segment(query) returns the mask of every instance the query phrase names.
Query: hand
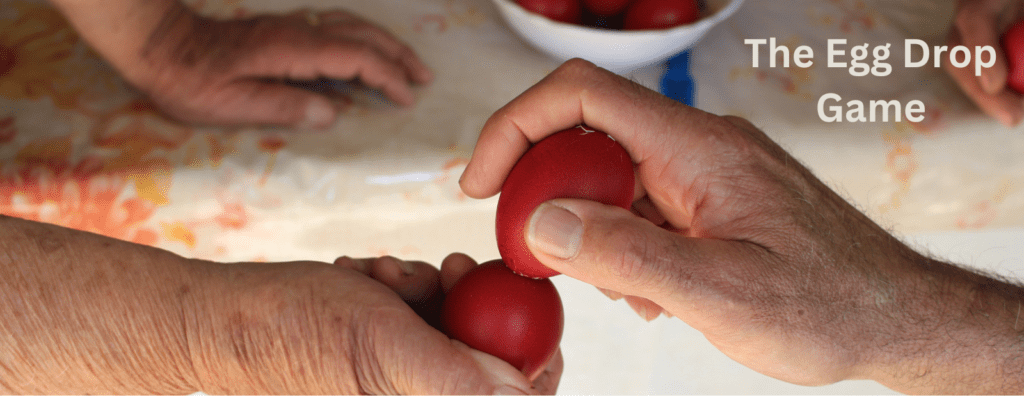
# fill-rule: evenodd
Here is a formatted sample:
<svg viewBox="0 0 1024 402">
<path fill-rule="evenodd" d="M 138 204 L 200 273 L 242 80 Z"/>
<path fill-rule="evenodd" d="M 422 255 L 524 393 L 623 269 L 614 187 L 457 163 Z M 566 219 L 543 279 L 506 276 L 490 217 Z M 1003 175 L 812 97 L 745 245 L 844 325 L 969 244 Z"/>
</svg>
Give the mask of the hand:
<svg viewBox="0 0 1024 402">
<path fill-rule="evenodd" d="M 665 311 L 701 331 L 714 346 L 738 362 L 767 375 L 797 384 L 820 385 L 847 379 L 868 378 L 905 392 L 1018 392 L 1024 388 L 1019 376 L 1004 370 L 1020 370 L 1023 352 L 1015 319 L 1024 291 L 929 259 L 908 248 L 828 188 L 762 132 L 744 119 L 711 115 L 673 101 L 584 61 L 572 59 L 497 112 L 487 121 L 460 184 L 467 195 L 480 198 L 496 194 L 511 168 L 532 142 L 580 122 L 612 135 L 633 157 L 638 182 L 632 212 L 588 201 L 563 199 L 546 202 L 535 210 L 524 233 L 533 255 L 550 268 L 627 298 L 648 320 Z"/>
<path fill-rule="evenodd" d="M 357 79 L 368 87 L 378 88 L 399 105 L 410 105 L 416 100 L 411 87 L 432 81 L 432 73 L 411 49 L 386 30 L 348 12 L 338 11 L 316 13 L 301 11 L 285 15 L 263 15 L 246 19 L 218 20 L 198 15 L 176 0 L 52 0 L 90 44 L 123 74 L 127 80 L 145 92 L 170 116 L 191 123 L 237 125 L 256 124 L 323 128 L 331 124 L 350 100 L 336 97 L 332 98 L 286 84 L 295 81 L 312 81 L 320 79 L 348 80 Z"/>
<path fill-rule="evenodd" d="M 340 259 L 337 265 L 314 262 L 220 264 L 183 258 L 165 251 L 79 231 L 0 215 L 0 327 L 0 394 L 186 394 L 201 391 L 217 394 L 431 394 L 554 393 L 562 371 L 560 355 L 532 383 L 510 364 L 451 340 L 426 323 L 410 305 L 425 313 L 439 305 L 417 301 L 439 300 L 439 293 L 476 263 L 458 253 L 444 260 L 442 273 L 426 264 L 385 258 L 374 260 Z"/>
<path fill-rule="evenodd" d="M 975 76 L 975 70 L 973 65 L 963 68 L 953 67 L 951 63 L 945 63 L 945 69 L 963 90 L 981 109 L 985 113 L 1007 126 L 1016 126 L 1024 117 L 1024 97 L 1007 87 L 1008 65 L 1000 41 L 1001 35 L 1011 24 L 1024 17 L 1024 1 L 1016 0 L 958 0 L 956 4 L 955 19 L 950 31 L 947 45 L 951 48 L 958 45 L 964 45 L 971 49 L 981 46 L 991 46 L 996 52 L 995 64 L 991 68 L 981 69 L 981 76 Z"/>
<path fill-rule="evenodd" d="M 374 394 L 493 394 L 554 393 L 561 373 L 561 356 L 532 384 L 510 364 L 451 340 L 427 323 L 439 315 L 443 289 L 450 288 L 460 275 L 476 265 L 470 258 L 456 253 L 445 260 L 442 272 L 425 263 L 400 261 L 391 257 L 364 259 L 339 258 L 333 266 L 318 263 L 248 264 L 225 266 L 210 276 L 229 280 L 213 280 L 200 310 L 207 313 L 192 321 L 199 359 L 194 362 L 204 391 L 213 393 L 274 394 L 291 393 Z"/>
<path fill-rule="evenodd" d="M 454 253 L 445 258 L 441 265 L 440 271 L 428 264 L 416 261 L 403 261 L 390 257 L 359 259 L 343 257 L 337 259 L 334 264 L 356 270 L 387 286 L 398 295 L 422 318 L 433 327 L 440 329 L 440 314 L 444 297 L 455 285 L 462 276 L 478 265 L 472 258 L 460 253 Z M 563 369 L 562 353 L 558 351 L 543 372 L 532 378 L 532 392 L 549 395 L 553 395 L 557 389 Z M 503 373 L 507 365 L 502 361 L 499 365 Z M 481 351 L 471 350 L 475 355 L 484 355 Z M 495 364 L 492 356 L 488 356 L 487 362 Z M 461 342 L 452 340 L 455 343 L 464 346 Z"/>
<path fill-rule="evenodd" d="M 150 43 L 155 47 L 147 52 L 147 67 L 154 73 L 140 83 L 158 105 L 174 117 L 195 123 L 241 124 L 245 123 L 299 125 L 322 128 L 333 122 L 338 112 L 349 100 L 333 101 L 325 96 L 285 85 L 281 80 L 314 80 L 322 77 L 344 80 L 359 78 L 366 86 L 378 88 L 400 105 L 411 105 L 415 100 L 411 85 L 428 83 L 433 75 L 411 49 L 383 29 L 347 12 L 337 11 L 319 14 L 317 25 L 311 25 L 306 13 L 300 12 L 284 16 L 260 16 L 246 20 L 217 21 L 186 13 L 167 25 L 169 31 Z"/>
</svg>

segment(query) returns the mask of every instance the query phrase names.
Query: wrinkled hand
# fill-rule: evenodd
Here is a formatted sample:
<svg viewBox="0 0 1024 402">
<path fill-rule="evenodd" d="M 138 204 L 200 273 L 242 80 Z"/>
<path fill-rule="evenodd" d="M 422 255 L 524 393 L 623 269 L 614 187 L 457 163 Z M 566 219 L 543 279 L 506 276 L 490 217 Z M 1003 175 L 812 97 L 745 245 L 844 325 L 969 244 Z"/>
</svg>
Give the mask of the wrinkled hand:
<svg viewBox="0 0 1024 402">
<path fill-rule="evenodd" d="M 388 257 L 372 260 L 339 259 L 337 264 L 308 262 L 222 264 L 183 258 L 169 252 L 80 231 L 0 215 L 0 286 L 0 394 L 187 394 L 199 391 L 216 394 L 433 394 L 554 393 L 562 371 L 560 356 L 553 359 L 546 371 L 531 382 L 510 364 L 449 339 L 417 314 L 436 317 L 441 293 L 476 263 L 464 255 L 454 254 L 442 262 L 443 272 L 420 262 L 407 263 Z"/>
<path fill-rule="evenodd" d="M 455 285 L 462 276 L 478 265 L 474 260 L 464 254 L 456 253 L 445 258 L 439 270 L 426 263 L 417 261 L 403 261 L 390 257 L 359 259 L 340 257 L 335 264 L 357 270 L 387 286 L 404 300 L 418 315 L 435 328 L 440 328 L 440 312 L 444 297 Z M 562 373 L 563 365 L 561 353 L 559 350 L 544 370 L 534 378 L 529 379 L 532 385 L 527 392 L 551 395 L 555 393 Z M 506 363 L 476 350 L 470 351 L 487 366 L 494 368 L 488 370 L 502 373 L 510 377 L 519 378 L 521 373 L 509 374 Z M 462 347 L 467 347 L 460 342 L 452 341 Z M 504 390 L 501 392 L 510 392 L 516 390 Z M 516 387 L 523 384 L 517 382 Z"/>
<path fill-rule="evenodd" d="M 497 194 L 508 172 L 530 144 L 567 127 L 585 123 L 616 138 L 633 157 L 638 181 L 632 212 L 586 200 L 558 199 L 541 204 L 533 213 L 524 234 L 532 253 L 550 268 L 625 297 L 648 320 L 664 311 L 690 324 L 729 357 L 757 371 L 790 382 L 807 385 L 829 384 L 844 379 L 868 378 L 905 392 L 989 392 L 1006 376 L 983 372 L 1021 354 L 1014 321 L 1022 292 L 930 260 L 909 249 L 828 188 L 762 132 L 744 119 L 711 115 L 680 104 L 584 61 L 571 60 L 497 112 L 487 122 L 461 181 L 463 191 L 474 198 Z M 980 310 L 987 314 L 985 322 L 977 322 Z M 1000 289 L 989 295 L 977 289 Z"/>
<path fill-rule="evenodd" d="M 245 264 L 225 266 L 212 272 L 198 304 L 206 314 L 192 318 L 189 325 L 195 344 L 190 346 L 203 391 L 210 393 L 275 394 L 293 393 L 360 394 L 481 394 L 554 393 L 561 371 L 560 357 L 532 384 L 511 365 L 446 337 L 416 313 L 436 316 L 443 287 L 476 264 L 466 256 L 455 254 L 444 261 L 445 275 L 426 263 L 401 261 L 393 258 L 355 260 L 344 257 L 332 265 L 317 263 Z"/>
<path fill-rule="evenodd" d="M 963 68 L 953 67 L 951 63 L 945 63 L 944 67 L 961 88 L 981 109 L 985 113 L 1007 126 L 1016 126 L 1024 117 L 1024 97 L 1007 87 L 1008 65 L 1000 43 L 1000 36 L 1011 24 L 1024 17 L 1024 1 L 1016 0 L 957 0 L 954 23 L 950 30 L 947 43 L 950 47 L 964 45 L 973 50 L 977 46 L 990 46 L 996 50 L 996 60 L 993 66 L 982 71 L 980 76 L 975 76 L 975 70 L 973 65 Z"/>
<path fill-rule="evenodd" d="M 324 78 L 339 80 L 357 79 L 366 86 L 379 89 L 399 105 L 411 105 L 415 100 L 412 86 L 431 82 L 432 74 L 412 49 L 382 28 L 343 10 L 316 14 L 297 12 L 287 15 L 262 15 L 247 19 L 217 20 L 200 16 L 181 6 L 165 15 L 150 35 L 142 55 L 136 60 L 118 60 L 126 77 L 146 92 L 168 114 L 183 121 L 208 124 L 258 124 L 323 128 L 333 122 L 338 113 L 351 101 L 337 96 L 332 98 L 288 85 L 285 81 L 309 81 Z"/>
</svg>

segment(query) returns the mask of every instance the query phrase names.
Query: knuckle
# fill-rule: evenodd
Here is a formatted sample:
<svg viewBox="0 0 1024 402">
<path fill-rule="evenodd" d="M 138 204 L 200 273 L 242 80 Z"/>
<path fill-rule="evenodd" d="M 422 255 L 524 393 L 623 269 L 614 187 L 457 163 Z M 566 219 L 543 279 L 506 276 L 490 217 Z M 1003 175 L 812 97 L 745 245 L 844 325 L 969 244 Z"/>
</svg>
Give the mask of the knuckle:
<svg viewBox="0 0 1024 402">
<path fill-rule="evenodd" d="M 750 132 L 751 131 L 759 131 L 753 123 L 746 119 L 738 116 L 732 115 L 727 115 L 722 118 L 737 128 Z"/>
<path fill-rule="evenodd" d="M 595 64 L 580 58 L 574 58 L 567 61 L 557 68 L 552 74 L 557 76 L 576 77 L 588 74 L 598 70 L 598 68 Z"/>
</svg>

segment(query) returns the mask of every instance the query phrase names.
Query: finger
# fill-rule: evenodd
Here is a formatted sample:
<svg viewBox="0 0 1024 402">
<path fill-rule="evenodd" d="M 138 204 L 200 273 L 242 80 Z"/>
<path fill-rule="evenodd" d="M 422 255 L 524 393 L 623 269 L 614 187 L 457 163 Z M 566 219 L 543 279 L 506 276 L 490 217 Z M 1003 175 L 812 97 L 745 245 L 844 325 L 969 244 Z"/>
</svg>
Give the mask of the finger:
<svg viewBox="0 0 1024 402">
<path fill-rule="evenodd" d="M 644 320 L 650 322 L 659 316 L 663 310 L 659 305 L 645 298 L 633 296 L 625 296 L 625 299 L 628 305 Z"/>
<path fill-rule="evenodd" d="M 660 226 L 666 223 L 666 219 L 652 202 L 649 198 L 645 197 L 639 199 L 632 204 L 632 209 L 636 215 L 648 220 L 657 226 Z"/>
<path fill-rule="evenodd" d="M 306 128 L 325 128 L 335 121 L 338 111 L 338 106 L 328 98 L 280 83 L 267 82 L 252 80 L 241 80 L 226 84 L 222 87 L 204 96 L 192 99 L 186 110 L 176 110 L 172 107 L 169 112 L 195 122 L 201 123 L 235 125 L 250 124 L 286 126 L 296 126 Z"/>
<path fill-rule="evenodd" d="M 560 347 L 547 366 L 533 381 L 533 389 L 541 395 L 555 395 L 564 369 L 564 362 Z"/>
<path fill-rule="evenodd" d="M 602 288 L 598 288 L 598 290 L 612 300 L 616 300 L 615 301 L 623 299 L 624 295 L 618 292 Z"/>
<path fill-rule="evenodd" d="M 664 312 L 661 306 L 645 298 L 633 296 L 627 296 L 615 291 L 601 288 L 598 288 L 600 291 L 612 300 L 619 300 L 624 299 L 630 307 L 632 309 L 642 318 L 647 321 L 651 321 Z"/>
<path fill-rule="evenodd" d="M 665 158 L 665 148 L 682 149 L 691 139 L 686 135 L 707 131 L 699 128 L 709 122 L 709 115 L 696 109 L 686 107 L 647 88 L 597 67 L 586 61 L 575 59 L 565 63 L 545 78 L 493 114 L 484 126 L 472 157 L 459 182 L 463 190 L 470 197 L 483 198 L 496 194 L 511 168 L 530 145 L 551 134 L 582 122 L 611 135 L 627 150 L 643 176 L 645 163 L 651 158 Z M 667 136 L 662 134 L 674 131 L 680 136 Z"/>
<path fill-rule="evenodd" d="M 330 23 L 325 15 L 325 25 L 320 29 L 329 35 L 349 40 L 357 40 L 371 45 L 377 48 L 381 53 L 404 67 L 410 80 L 420 84 L 425 84 L 433 81 L 433 73 L 412 49 L 383 28 L 368 22 L 358 19 L 354 20 L 350 17 L 338 19 L 339 23 Z"/>
<path fill-rule="evenodd" d="M 373 362 L 361 364 L 360 368 L 364 373 L 359 377 L 370 379 L 361 384 L 370 394 L 431 395 L 469 394 L 478 395 L 522 395 L 534 393 L 527 378 L 510 364 L 498 358 L 471 348 L 463 343 L 449 339 L 439 332 L 429 328 L 399 328 L 382 327 L 387 342 L 371 341 L 367 356 L 359 357 L 356 361 Z"/>
<path fill-rule="evenodd" d="M 370 264 L 369 276 L 387 286 L 400 296 L 418 315 L 434 328 L 440 328 L 440 314 L 444 295 L 441 288 L 440 275 L 439 271 L 428 263 L 417 261 L 405 261 L 389 256 L 385 256 L 373 260 Z"/>
<path fill-rule="evenodd" d="M 318 13 L 320 23 L 325 25 L 336 24 L 341 24 L 363 22 L 364 20 L 350 12 L 339 10 L 322 11 Z"/>
<path fill-rule="evenodd" d="M 1016 126 L 1024 117 L 1024 98 L 1012 92 L 1004 85 L 1000 91 L 994 94 L 989 93 L 981 87 L 981 81 L 975 77 L 972 68 L 957 68 L 948 63 L 943 66 L 949 74 L 957 83 L 968 97 L 987 115 L 991 116 L 1004 125 L 1010 127 Z M 950 40 L 955 41 L 955 36 Z"/>
<path fill-rule="evenodd" d="M 757 127 L 750 121 L 741 117 L 736 116 L 732 115 L 727 115 L 722 118 L 727 121 L 733 125 L 745 131 L 750 134 L 764 133 L 763 131 Z"/>
<path fill-rule="evenodd" d="M 320 70 L 321 75 L 336 78 L 358 78 L 365 85 L 382 90 L 389 98 L 401 105 L 411 105 L 416 100 L 404 68 L 381 53 L 379 49 L 369 44 L 356 42 L 345 43 L 335 43 L 322 51 L 320 60 L 322 64 Z"/>
<path fill-rule="evenodd" d="M 987 2 L 965 2 L 958 12 L 955 21 L 955 29 L 951 31 L 950 37 L 971 49 L 988 46 L 994 49 L 996 54 L 993 67 L 982 69 L 980 76 L 974 76 L 974 63 L 964 69 L 971 70 L 971 76 L 978 81 L 983 92 L 992 95 L 998 94 L 1006 85 L 1008 73 L 1008 66 L 1005 60 L 1005 55 L 999 42 L 1000 33 L 998 31 L 997 19 L 998 15 Z"/>
<path fill-rule="evenodd" d="M 355 270 L 369 276 L 374 258 L 356 259 L 346 256 L 341 256 L 336 259 L 333 264 L 348 269 Z"/>
<path fill-rule="evenodd" d="M 440 312 L 443 301 L 443 295 L 441 288 L 439 271 L 428 263 L 417 261 L 405 261 L 389 256 L 377 258 L 355 259 L 344 256 L 335 260 L 334 264 L 349 269 L 356 270 L 385 285 L 394 292 L 422 318 L 433 327 L 439 328 L 440 320 Z"/>
<path fill-rule="evenodd" d="M 461 353 L 468 354 L 474 359 L 480 369 L 489 375 L 492 383 L 498 385 L 492 389 L 494 395 L 523 395 L 537 393 L 529 385 L 528 381 L 523 374 L 508 363 L 492 355 L 473 349 L 458 341 L 451 341 Z M 456 381 L 461 381 L 464 379 L 456 377 Z"/>
<path fill-rule="evenodd" d="M 440 278 L 439 271 L 428 263 L 417 261 L 404 261 L 391 256 L 385 256 L 371 260 L 368 276 L 384 284 L 393 290 L 407 302 L 423 300 L 434 295 L 440 291 Z"/>
<path fill-rule="evenodd" d="M 471 257 L 461 253 L 454 253 L 449 255 L 442 261 L 441 268 L 441 280 L 442 288 L 445 294 L 449 293 L 461 277 L 478 265 Z"/>
<path fill-rule="evenodd" d="M 747 243 L 712 239 L 686 238 L 661 228 L 622 209 L 584 200 L 558 199 L 543 203 L 531 216 L 526 229 L 527 244 L 533 254 L 544 264 L 554 270 L 598 287 L 633 297 L 631 306 L 638 310 L 641 305 L 648 309 L 645 318 L 653 318 L 663 307 L 676 316 L 706 320 L 714 317 L 699 307 L 698 301 L 711 295 L 734 277 L 742 277 L 738 271 L 765 260 L 762 249 Z M 648 299 L 652 304 L 641 303 L 637 298 Z"/>
<path fill-rule="evenodd" d="M 244 58 L 238 67 L 241 74 L 253 77 L 282 77 L 297 80 L 311 80 L 321 77 L 345 80 L 358 78 L 367 86 L 380 89 L 390 98 L 400 105 L 411 105 L 415 99 L 404 68 L 384 55 L 374 46 L 364 43 L 347 41 L 343 42 L 312 38 L 307 35 L 293 35 L 271 36 L 266 43 L 258 47 Z"/>
</svg>

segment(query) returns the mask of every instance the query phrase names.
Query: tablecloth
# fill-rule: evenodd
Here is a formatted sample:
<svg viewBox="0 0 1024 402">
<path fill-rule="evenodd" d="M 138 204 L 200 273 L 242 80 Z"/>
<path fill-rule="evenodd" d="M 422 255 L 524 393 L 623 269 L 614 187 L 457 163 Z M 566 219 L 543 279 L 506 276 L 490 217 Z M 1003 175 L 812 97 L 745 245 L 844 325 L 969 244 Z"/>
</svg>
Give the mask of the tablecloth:
<svg viewBox="0 0 1024 402">
<path fill-rule="evenodd" d="M 484 121 L 493 112 L 558 66 L 512 34 L 487 0 L 314 0 L 282 2 L 266 0 L 202 0 L 189 3 L 202 12 L 227 18 L 302 8 L 346 8 L 381 24 L 414 47 L 437 74 L 436 82 L 417 91 L 417 105 L 407 109 L 390 106 L 371 90 L 357 93 L 359 102 L 327 130 L 227 129 L 188 126 L 165 118 L 85 46 L 61 16 L 41 0 L 0 0 L 0 214 L 47 222 L 170 250 L 188 257 L 225 261 L 331 260 L 340 255 L 363 256 L 391 255 L 438 264 L 449 252 L 462 251 L 481 261 L 498 257 L 494 236 L 495 198 L 474 201 L 461 192 L 456 184 Z M 847 38 L 851 44 L 893 42 L 893 60 L 898 60 L 902 39 L 910 37 L 941 44 L 949 24 L 953 1 L 813 0 L 748 0 L 737 14 L 711 31 L 692 51 L 690 69 L 696 84 L 696 106 L 712 112 L 749 118 L 868 215 L 898 233 L 1020 227 L 1024 222 L 1024 142 L 1019 128 L 1007 129 L 980 114 L 938 68 L 896 69 L 891 77 L 852 78 L 844 69 L 827 69 L 821 59 L 813 68 L 753 68 L 747 38 L 777 37 L 780 43 L 811 46 L 823 53 L 826 38 Z M 566 305 L 565 372 L 560 392 L 572 394 L 721 393 L 889 393 L 874 383 L 846 382 L 823 388 L 796 387 L 761 376 L 722 357 L 695 331 L 678 321 L 661 318 L 649 324 L 634 316 L 623 303 L 606 300 L 593 288 L 560 276 L 555 279 Z M 920 123 L 823 123 L 814 112 L 819 95 L 836 91 L 846 99 L 919 99 L 927 105 L 927 119 Z M 627 75 L 656 89 L 662 69 L 654 66 Z"/>
</svg>

